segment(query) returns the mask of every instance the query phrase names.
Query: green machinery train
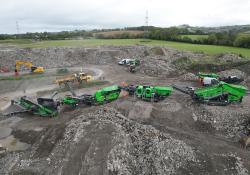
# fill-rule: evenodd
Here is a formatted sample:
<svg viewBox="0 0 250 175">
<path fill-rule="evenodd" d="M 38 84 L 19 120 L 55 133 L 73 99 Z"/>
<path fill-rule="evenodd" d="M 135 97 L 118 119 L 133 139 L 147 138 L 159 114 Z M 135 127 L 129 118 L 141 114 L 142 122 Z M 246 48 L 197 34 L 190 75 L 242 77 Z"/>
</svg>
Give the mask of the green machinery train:
<svg viewBox="0 0 250 175">
<path fill-rule="evenodd" d="M 128 91 L 130 95 L 134 95 L 139 98 L 143 100 L 150 101 L 152 100 L 156 102 L 164 99 L 168 96 L 170 95 L 174 88 L 170 87 L 152 86 L 145 86 L 141 85 L 135 86 L 119 87 L 121 86 L 113 85 L 115 86 L 111 86 L 103 88 L 97 91 L 92 95 L 85 95 L 77 96 L 74 92 L 70 92 L 72 93 L 72 95 L 64 97 L 62 103 L 68 105 L 75 107 L 80 104 L 91 105 L 104 104 L 115 100 L 119 98 L 121 90 Z"/>
<path fill-rule="evenodd" d="M 58 115 L 59 106 L 64 105 L 68 105 L 72 107 L 76 107 L 81 104 L 86 105 L 101 105 L 118 99 L 122 90 L 127 91 L 129 95 L 133 95 L 140 99 L 147 101 L 152 101 L 157 102 L 164 99 L 169 96 L 173 92 L 173 88 L 186 94 L 190 95 L 192 99 L 200 103 L 204 103 L 212 105 L 225 105 L 229 104 L 233 102 L 242 102 L 243 97 L 247 94 L 248 90 L 245 86 L 229 84 L 224 82 L 220 82 L 217 84 L 212 86 L 199 88 L 194 89 L 189 87 L 183 88 L 175 85 L 171 86 L 148 86 L 142 85 L 132 86 L 134 85 L 120 87 L 116 85 L 105 87 L 97 91 L 92 95 L 85 94 L 81 95 L 76 95 L 74 91 L 70 88 L 72 95 L 67 95 L 61 100 L 54 100 L 53 98 L 56 94 L 55 92 L 51 98 L 38 98 L 36 103 L 32 100 L 25 96 L 17 100 L 12 100 L 12 104 L 21 107 L 19 111 L 10 112 L 3 115 L 12 115 L 20 113 L 29 112 L 29 113 L 46 117 L 53 117 Z"/>
</svg>

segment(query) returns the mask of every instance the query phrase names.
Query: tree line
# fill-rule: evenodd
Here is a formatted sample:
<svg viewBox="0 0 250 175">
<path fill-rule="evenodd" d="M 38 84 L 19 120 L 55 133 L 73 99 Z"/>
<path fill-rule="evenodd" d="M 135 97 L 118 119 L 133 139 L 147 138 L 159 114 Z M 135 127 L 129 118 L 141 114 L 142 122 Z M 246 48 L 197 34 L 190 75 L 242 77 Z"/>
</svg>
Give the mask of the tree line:
<svg viewBox="0 0 250 175">
<path fill-rule="evenodd" d="M 172 41 L 183 42 L 197 44 L 202 44 L 217 45 L 232 46 L 239 47 L 250 48 L 250 34 L 239 33 L 234 31 L 216 33 L 212 33 L 207 35 L 207 37 L 203 37 L 198 39 L 193 39 L 187 36 L 182 37 L 182 34 L 190 34 L 190 33 L 182 29 L 174 28 L 176 27 L 170 27 L 172 28 L 158 29 L 154 29 L 150 31 L 149 31 L 148 35 L 147 35 L 149 39 Z M 196 34 L 200 34 L 198 35 L 205 34 L 200 31 L 196 31 L 195 35 Z"/>
<path fill-rule="evenodd" d="M 82 30 L 76 30 L 74 31 L 70 31 L 52 32 L 37 32 L 33 33 L 17 34 L 10 35 L 6 34 L 0 34 L 0 40 L 17 39 L 24 39 L 41 40 L 60 40 L 71 39 L 84 38 L 88 38 L 93 37 L 93 32 L 86 31 Z"/>
<path fill-rule="evenodd" d="M 114 29 L 96 29 L 91 31 L 79 30 L 72 31 L 52 32 L 30 33 L 10 35 L 4 34 L 0 34 L 0 40 L 15 39 L 21 39 L 44 40 L 57 40 L 74 39 L 91 38 L 93 37 L 101 39 L 126 39 L 145 38 L 159 40 L 173 41 L 189 43 L 198 44 L 220 45 L 250 48 L 250 33 L 245 33 L 241 30 L 233 30 L 225 31 L 221 32 L 205 33 L 201 30 L 197 29 L 198 30 L 191 31 L 186 28 L 175 27 L 163 28 L 151 26 L 140 26 L 138 27 L 129 27 L 121 29 L 120 28 Z M 182 35 L 191 35 L 189 34 L 196 35 L 204 35 L 208 36 L 197 39 L 193 39 L 187 36 Z M 105 35 L 100 32 L 109 32 L 112 31 L 121 31 L 113 35 Z M 141 31 L 141 33 L 137 33 L 135 34 L 131 33 L 131 31 Z"/>
</svg>

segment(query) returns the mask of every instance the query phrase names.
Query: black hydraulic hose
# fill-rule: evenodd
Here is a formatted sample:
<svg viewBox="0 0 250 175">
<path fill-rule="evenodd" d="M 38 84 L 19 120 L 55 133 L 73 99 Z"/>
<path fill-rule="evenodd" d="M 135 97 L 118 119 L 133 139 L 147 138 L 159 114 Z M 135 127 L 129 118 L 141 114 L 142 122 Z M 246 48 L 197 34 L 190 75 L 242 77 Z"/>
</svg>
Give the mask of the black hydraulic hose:
<svg viewBox="0 0 250 175">
<path fill-rule="evenodd" d="M 191 95 L 190 91 L 185 89 L 182 87 L 180 87 L 176 85 L 172 85 L 172 87 L 176 90 L 186 94 Z"/>
</svg>

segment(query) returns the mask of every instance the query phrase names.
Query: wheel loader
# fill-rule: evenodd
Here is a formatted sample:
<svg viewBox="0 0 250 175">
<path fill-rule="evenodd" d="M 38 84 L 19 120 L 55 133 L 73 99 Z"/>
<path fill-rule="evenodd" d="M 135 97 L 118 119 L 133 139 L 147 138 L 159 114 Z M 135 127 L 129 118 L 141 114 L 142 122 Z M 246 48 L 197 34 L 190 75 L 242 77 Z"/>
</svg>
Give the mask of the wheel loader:
<svg viewBox="0 0 250 175">
<path fill-rule="evenodd" d="M 217 84 L 209 87 L 197 88 L 196 89 L 189 87 L 181 87 L 174 85 L 173 84 L 173 88 L 177 90 L 186 94 L 190 95 L 193 100 L 198 102 L 207 104 L 212 105 L 227 105 L 234 102 L 242 102 L 243 97 L 247 94 L 248 89 L 245 86 L 230 84 L 221 81 Z"/>
</svg>

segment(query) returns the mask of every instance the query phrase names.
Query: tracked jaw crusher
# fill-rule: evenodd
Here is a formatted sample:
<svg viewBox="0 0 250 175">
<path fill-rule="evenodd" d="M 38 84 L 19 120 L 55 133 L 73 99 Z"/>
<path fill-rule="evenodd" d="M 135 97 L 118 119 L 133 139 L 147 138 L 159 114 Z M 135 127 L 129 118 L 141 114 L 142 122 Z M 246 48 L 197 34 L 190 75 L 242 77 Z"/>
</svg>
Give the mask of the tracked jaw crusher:
<svg viewBox="0 0 250 175">
<path fill-rule="evenodd" d="M 152 101 L 157 102 L 163 100 L 171 94 L 173 90 L 173 88 L 169 86 L 158 86 L 140 85 L 134 86 L 132 85 L 128 85 L 130 86 L 121 87 L 123 90 L 128 92 L 130 96 L 131 95 L 135 95 L 136 97 L 145 101 Z"/>
<path fill-rule="evenodd" d="M 118 99 L 121 91 L 121 88 L 118 86 L 117 85 L 105 87 L 96 91 L 93 95 L 86 94 L 80 95 L 76 95 L 76 94 L 70 86 L 68 84 L 68 88 L 70 89 L 72 95 L 68 95 L 63 98 L 62 103 L 69 106 L 76 107 L 81 104 L 88 105 L 95 105 L 104 104 L 115 100 Z"/>
<path fill-rule="evenodd" d="M 227 105 L 234 102 L 238 102 L 238 103 L 242 102 L 243 97 L 247 94 L 248 89 L 245 87 L 240 85 L 236 85 L 230 84 L 223 82 L 219 82 L 218 84 L 208 87 L 199 88 L 195 89 L 187 87 L 183 88 L 184 87 L 179 87 L 175 85 L 173 85 L 174 89 L 175 89 L 186 94 L 190 95 L 194 101 L 211 105 Z"/>
</svg>

